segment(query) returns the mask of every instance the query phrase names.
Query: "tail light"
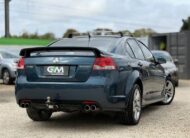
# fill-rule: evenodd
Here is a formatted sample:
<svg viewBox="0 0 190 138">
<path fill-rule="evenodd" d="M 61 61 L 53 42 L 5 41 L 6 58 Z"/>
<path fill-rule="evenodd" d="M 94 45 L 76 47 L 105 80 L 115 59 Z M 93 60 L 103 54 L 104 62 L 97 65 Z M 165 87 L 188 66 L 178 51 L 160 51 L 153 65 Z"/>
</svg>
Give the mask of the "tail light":
<svg viewBox="0 0 190 138">
<path fill-rule="evenodd" d="M 24 60 L 24 59 L 25 58 L 21 57 L 18 62 L 17 65 L 17 69 L 24 69 L 24 63 L 25 65 Z"/>
<path fill-rule="evenodd" d="M 93 66 L 93 70 L 115 70 L 116 69 L 116 65 L 114 61 L 111 57 L 99 57 L 101 58 L 96 58 L 96 59 Z"/>
</svg>

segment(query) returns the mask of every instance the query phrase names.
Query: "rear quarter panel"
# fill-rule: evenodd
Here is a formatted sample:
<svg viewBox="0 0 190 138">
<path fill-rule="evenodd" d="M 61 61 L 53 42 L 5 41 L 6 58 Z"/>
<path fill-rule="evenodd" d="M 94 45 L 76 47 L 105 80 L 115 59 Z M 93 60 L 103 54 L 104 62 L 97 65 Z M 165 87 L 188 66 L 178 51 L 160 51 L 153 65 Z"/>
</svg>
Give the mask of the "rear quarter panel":
<svg viewBox="0 0 190 138">
<path fill-rule="evenodd" d="M 117 65 L 117 68 L 119 72 L 119 79 L 118 90 L 117 90 L 119 94 L 124 95 L 125 95 L 126 99 L 126 103 L 127 101 L 129 96 L 132 89 L 134 85 L 137 80 L 141 80 L 141 75 L 138 69 L 137 67 L 136 69 L 136 60 L 130 59 L 126 59 L 126 57 L 124 56 L 115 56 L 115 60 Z"/>
</svg>

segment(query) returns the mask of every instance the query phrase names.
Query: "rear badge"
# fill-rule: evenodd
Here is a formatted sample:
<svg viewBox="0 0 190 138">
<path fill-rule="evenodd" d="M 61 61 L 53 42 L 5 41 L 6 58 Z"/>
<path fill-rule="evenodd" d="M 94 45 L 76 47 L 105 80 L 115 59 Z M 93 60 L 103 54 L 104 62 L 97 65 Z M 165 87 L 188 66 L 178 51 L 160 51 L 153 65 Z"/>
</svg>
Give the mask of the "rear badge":
<svg viewBox="0 0 190 138">
<path fill-rule="evenodd" d="M 64 75 L 64 67 L 62 66 L 51 66 L 47 67 L 47 72 L 48 72 L 52 75 Z"/>
<path fill-rule="evenodd" d="M 61 75 L 65 76 L 68 76 L 69 71 L 69 67 L 67 66 L 44 66 L 44 69 L 43 74 L 46 75 L 50 76 L 52 75 L 61 76 L 59 75 L 63 76 Z"/>
<path fill-rule="evenodd" d="M 59 63 L 59 58 L 54 58 L 53 61 L 53 63 Z"/>
</svg>

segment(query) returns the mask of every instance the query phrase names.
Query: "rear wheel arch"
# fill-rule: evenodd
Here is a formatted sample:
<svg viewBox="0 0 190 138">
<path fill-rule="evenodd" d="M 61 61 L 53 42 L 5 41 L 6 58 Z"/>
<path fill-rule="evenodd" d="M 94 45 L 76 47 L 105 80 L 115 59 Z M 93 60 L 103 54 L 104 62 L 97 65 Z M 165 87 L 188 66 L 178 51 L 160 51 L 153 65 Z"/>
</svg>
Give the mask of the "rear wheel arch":
<svg viewBox="0 0 190 138">
<path fill-rule="evenodd" d="M 171 74 L 168 74 L 166 78 L 166 81 L 168 79 L 172 81 L 172 83 L 176 86 L 178 84 L 173 78 Z"/>
<path fill-rule="evenodd" d="M 128 89 L 128 92 L 126 96 L 126 106 L 123 112 L 123 113 L 120 114 L 121 123 L 127 124 L 130 125 L 134 125 L 138 124 L 138 123 L 140 119 L 142 107 L 142 100 L 143 92 L 143 88 L 142 79 L 141 81 L 140 76 L 138 76 L 134 77 L 134 75 L 132 80 L 128 79 L 128 81 L 132 82 L 130 87 L 132 88 Z M 134 114 L 134 93 L 135 88 L 141 89 L 139 90 L 140 96 L 140 114 L 138 119 L 136 120 L 135 121 Z M 140 75 L 140 73 L 138 74 Z M 126 87 L 127 89 L 127 86 Z"/>
<path fill-rule="evenodd" d="M 3 75 L 3 73 L 6 69 L 8 71 L 10 70 L 6 67 L 3 67 L 1 71 L 1 75 Z"/>
<path fill-rule="evenodd" d="M 2 67 L 0 72 L 0 74 L 1 72 L 0 77 L 3 78 L 3 74 L 5 70 L 9 70 L 5 67 Z"/>
<path fill-rule="evenodd" d="M 138 124 L 138 123 L 140 119 L 142 107 L 142 98 L 140 93 L 141 93 L 140 87 L 139 84 L 135 83 L 132 88 L 130 94 L 128 95 L 128 99 L 126 107 L 123 112 L 119 114 L 120 116 L 121 123 L 129 125 L 134 125 Z M 137 93 L 139 93 L 138 95 L 137 97 Z M 139 97 L 138 99 L 136 98 Z"/>
<path fill-rule="evenodd" d="M 135 84 L 139 85 L 141 92 L 141 97 L 143 97 L 143 84 L 140 78 L 138 78 L 134 84 L 135 86 Z"/>
<path fill-rule="evenodd" d="M 137 71 L 133 71 L 129 77 L 128 77 L 126 85 L 126 90 L 125 91 L 126 97 L 130 97 L 129 96 L 131 93 L 131 91 L 134 85 L 137 84 L 138 84 L 141 90 L 141 97 L 143 94 L 143 85 L 142 81 L 140 77 L 140 73 Z"/>
</svg>

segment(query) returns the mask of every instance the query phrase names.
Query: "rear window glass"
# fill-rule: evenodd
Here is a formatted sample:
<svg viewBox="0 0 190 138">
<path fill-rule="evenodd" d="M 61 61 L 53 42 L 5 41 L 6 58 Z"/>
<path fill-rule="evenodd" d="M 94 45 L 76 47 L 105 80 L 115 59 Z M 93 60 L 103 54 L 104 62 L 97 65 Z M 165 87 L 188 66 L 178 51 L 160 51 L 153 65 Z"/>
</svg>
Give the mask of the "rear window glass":
<svg viewBox="0 0 190 138">
<path fill-rule="evenodd" d="M 66 39 L 63 39 L 59 40 L 49 46 L 52 47 L 63 47 L 61 46 L 69 47 L 76 46 L 81 47 L 79 46 L 83 47 L 88 45 L 88 42 L 86 38 L 84 39 L 85 38 L 76 39 L 78 38 L 74 39 L 64 38 Z"/>
<path fill-rule="evenodd" d="M 89 47 L 87 46 L 97 48 L 104 51 L 110 51 L 115 47 L 118 40 L 118 38 L 91 38 L 90 40 L 90 44 L 88 38 L 76 38 L 68 39 L 70 38 L 67 38 L 60 40 L 48 46 L 53 47 L 63 47 L 61 46 L 66 47 Z"/>
</svg>

